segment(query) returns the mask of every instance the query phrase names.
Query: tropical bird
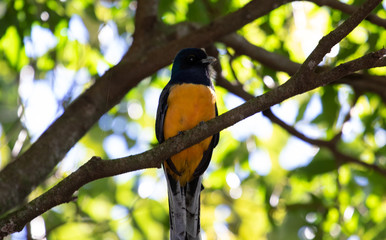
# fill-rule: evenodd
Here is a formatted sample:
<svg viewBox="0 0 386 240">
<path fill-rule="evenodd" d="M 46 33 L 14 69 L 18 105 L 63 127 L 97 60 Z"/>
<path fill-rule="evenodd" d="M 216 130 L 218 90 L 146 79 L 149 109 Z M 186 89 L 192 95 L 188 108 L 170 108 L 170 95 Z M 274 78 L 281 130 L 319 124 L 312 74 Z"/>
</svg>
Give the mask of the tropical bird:
<svg viewBox="0 0 386 240">
<path fill-rule="evenodd" d="M 213 84 L 210 78 L 211 64 L 217 60 L 214 57 L 208 56 L 204 50 L 196 48 L 187 48 L 180 51 L 176 56 L 173 63 L 170 80 L 161 93 L 158 106 L 156 120 L 156 134 L 157 140 L 161 143 L 185 130 L 191 129 L 202 122 L 207 121 L 218 115 L 216 103 L 216 97 Z M 200 193 L 203 188 L 202 183 L 202 175 L 209 165 L 214 147 L 218 144 L 219 138 L 219 134 L 217 133 L 169 158 L 163 164 L 164 171 L 167 181 L 169 204 L 170 236 L 170 240 L 186 240 L 201 239 L 200 234 Z"/>
</svg>

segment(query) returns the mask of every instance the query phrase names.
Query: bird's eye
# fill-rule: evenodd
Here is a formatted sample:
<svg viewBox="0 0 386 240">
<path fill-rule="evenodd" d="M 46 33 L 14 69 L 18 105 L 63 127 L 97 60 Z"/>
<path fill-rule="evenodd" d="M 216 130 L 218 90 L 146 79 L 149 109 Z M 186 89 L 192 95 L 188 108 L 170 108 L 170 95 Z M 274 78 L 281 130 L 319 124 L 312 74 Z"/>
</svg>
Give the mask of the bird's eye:
<svg viewBox="0 0 386 240">
<path fill-rule="evenodd" d="M 187 58 L 187 60 L 189 63 L 193 63 L 196 59 L 197 58 L 193 55 L 189 55 Z"/>
</svg>

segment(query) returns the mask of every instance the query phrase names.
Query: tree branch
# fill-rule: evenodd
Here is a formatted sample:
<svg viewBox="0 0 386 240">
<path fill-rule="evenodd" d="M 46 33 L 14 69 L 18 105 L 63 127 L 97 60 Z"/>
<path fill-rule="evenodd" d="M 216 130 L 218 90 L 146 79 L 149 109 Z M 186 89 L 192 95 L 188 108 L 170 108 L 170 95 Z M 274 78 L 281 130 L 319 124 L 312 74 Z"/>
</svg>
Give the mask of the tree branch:
<svg viewBox="0 0 386 240">
<path fill-rule="evenodd" d="M 359 70 L 377 67 L 382 67 L 386 65 L 386 49 L 384 48 L 382 49 L 372 53 L 370 53 L 362 57 L 346 63 L 340 65 L 330 70 L 326 71 L 320 73 L 320 78 L 326 78 L 331 77 L 333 74 L 335 78 L 337 75 L 339 79 L 347 75 L 347 72 L 355 72 Z"/>
<path fill-rule="evenodd" d="M 153 32 L 153 28 L 154 28 L 157 21 L 158 1 L 159 0 L 138 0 L 137 2 L 137 6 L 135 18 L 135 31 L 133 37 L 136 40 L 133 40 L 138 42 L 149 34 L 149 33 Z"/>
<path fill-rule="evenodd" d="M 128 52 L 124 55 L 123 59 L 132 58 L 141 58 L 144 51 L 149 51 L 157 46 L 157 45 L 165 43 L 165 34 L 159 31 L 159 27 L 160 27 L 162 23 L 158 21 L 157 15 L 158 9 L 159 0 L 139 0 L 135 3 L 137 3 L 135 18 L 135 30 L 133 34 L 133 42 Z"/>
</svg>

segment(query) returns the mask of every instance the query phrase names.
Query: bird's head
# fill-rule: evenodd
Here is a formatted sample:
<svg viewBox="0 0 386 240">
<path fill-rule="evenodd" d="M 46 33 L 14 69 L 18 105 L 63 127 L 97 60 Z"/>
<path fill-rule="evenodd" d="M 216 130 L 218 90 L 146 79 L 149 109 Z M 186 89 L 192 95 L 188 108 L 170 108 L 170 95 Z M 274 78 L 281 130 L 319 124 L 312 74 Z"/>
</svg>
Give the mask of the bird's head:
<svg viewBox="0 0 386 240">
<path fill-rule="evenodd" d="M 172 72 L 172 76 L 181 70 L 192 69 L 202 69 L 206 72 L 210 71 L 209 70 L 209 65 L 217 60 L 215 58 L 207 55 L 205 51 L 203 49 L 195 48 L 185 48 L 180 51 L 176 56 L 173 63 Z"/>
</svg>

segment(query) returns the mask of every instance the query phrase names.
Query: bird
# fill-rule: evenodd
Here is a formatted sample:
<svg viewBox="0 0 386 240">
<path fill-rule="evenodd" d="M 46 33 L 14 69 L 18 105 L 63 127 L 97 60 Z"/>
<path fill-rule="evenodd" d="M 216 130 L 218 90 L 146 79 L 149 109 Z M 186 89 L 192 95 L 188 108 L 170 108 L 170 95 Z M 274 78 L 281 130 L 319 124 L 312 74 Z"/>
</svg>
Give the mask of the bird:
<svg viewBox="0 0 386 240">
<path fill-rule="evenodd" d="M 161 143 L 172 137 L 177 135 L 202 123 L 218 116 L 218 112 L 216 102 L 216 96 L 213 83 L 211 79 L 211 66 L 217 59 L 207 55 L 203 49 L 197 48 L 185 48 L 178 52 L 173 62 L 170 80 L 161 92 L 157 111 L 155 128 L 157 141 Z M 162 163 L 167 182 L 169 207 L 170 237 L 171 240 L 192 240 L 201 239 L 200 230 L 200 194 L 203 189 L 202 180 L 202 175 L 208 167 L 211 160 L 213 150 L 217 145 L 219 141 L 219 133 L 216 134 L 174 155 Z"/>
</svg>

